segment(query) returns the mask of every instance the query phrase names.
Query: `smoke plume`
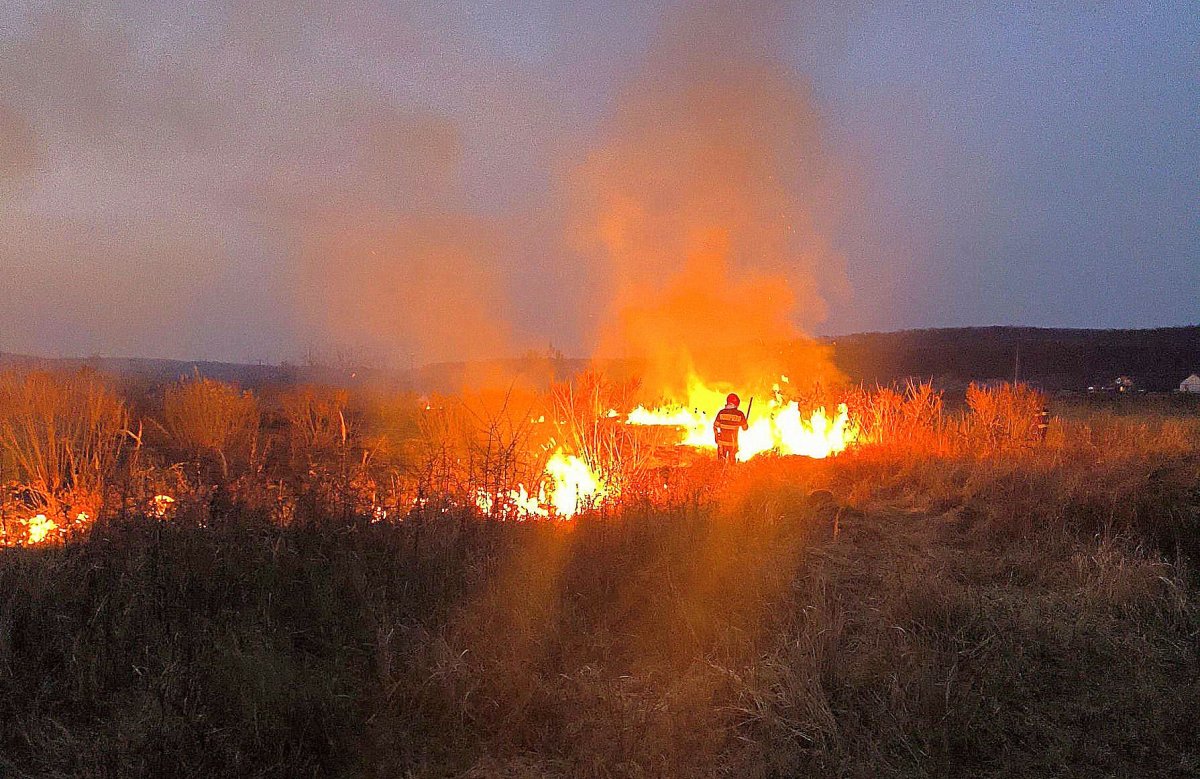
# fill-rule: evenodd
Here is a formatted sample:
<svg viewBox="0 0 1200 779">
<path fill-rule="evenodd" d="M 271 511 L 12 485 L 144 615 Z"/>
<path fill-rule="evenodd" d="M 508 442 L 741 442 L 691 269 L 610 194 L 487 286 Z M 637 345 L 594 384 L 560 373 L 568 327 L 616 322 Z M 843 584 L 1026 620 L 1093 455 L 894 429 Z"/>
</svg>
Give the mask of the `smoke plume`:
<svg viewBox="0 0 1200 779">
<path fill-rule="evenodd" d="M 456 125 L 441 118 L 403 114 L 380 108 L 364 118 L 356 129 L 356 153 L 333 192 L 326 188 L 325 205 L 291 214 L 303 239 L 298 288 L 300 305 L 315 328 L 334 344 L 353 347 L 384 364 L 396 365 L 454 359 L 483 359 L 505 354 L 508 348 L 508 328 L 505 320 L 503 280 L 495 271 L 494 259 L 502 252 L 504 240 L 496 221 L 473 215 L 467 210 L 460 187 L 461 143 Z"/>
<path fill-rule="evenodd" d="M 574 235 L 602 271 L 594 275 L 607 281 L 611 309 L 598 335 L 599 354 L 634 356 L 648 361 L 650 387 L 677 393 L 691 371 L 707 381 L 754 387 L 789 370 L 797 379 L 830 380 L 837 376 L 826 351 L 805 338 L 802 332 L 826 316 L 826 293 L 842 284 L 843 260 L 824 236 L 837 207 L 838 176 L 822 147 L 820 122 L 809 86 L 786 66 L 762 53 L 746 24 L 731 11 L 711 10 L 687 15 L 665 30 L 640 72 L 625 86 L 605 137 L 576 172 Z"/>
</svg>

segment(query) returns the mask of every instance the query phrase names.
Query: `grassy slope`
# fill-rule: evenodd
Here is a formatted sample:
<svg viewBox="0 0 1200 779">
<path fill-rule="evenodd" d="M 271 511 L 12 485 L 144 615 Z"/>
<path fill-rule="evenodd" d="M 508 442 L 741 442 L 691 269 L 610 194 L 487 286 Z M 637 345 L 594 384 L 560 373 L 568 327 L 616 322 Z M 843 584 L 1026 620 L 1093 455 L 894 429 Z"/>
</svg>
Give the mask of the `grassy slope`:
<svg viewBox="0 0 1200 779">
<path fill-rule="evenodd" d="M 1200 460 L 1185 453 L 1094 460 L 1050 454 L 1018 461 L 763 461 L 740 468 L 735 485 L 705 494 L 717 474 L 694 469 L 695 499 L 673 509 L 650 508 L 560 525 L 483 523 L 447 517 L 403 526 L 362 525 L 281 530 L 240 515 L 203 528 L 145 523 L 98 529 L 89 540 L 58 549 L 14 550 L 0 554 L 0 775 L 393 776 L 1187 775 L 1200 769 L 1200 664 L 1196 652 L 1200 613 L 1194 570 L 1200 511 Z M 830 489 L 834 503 L 808 497 L 812 489 Z"/>
</svg>

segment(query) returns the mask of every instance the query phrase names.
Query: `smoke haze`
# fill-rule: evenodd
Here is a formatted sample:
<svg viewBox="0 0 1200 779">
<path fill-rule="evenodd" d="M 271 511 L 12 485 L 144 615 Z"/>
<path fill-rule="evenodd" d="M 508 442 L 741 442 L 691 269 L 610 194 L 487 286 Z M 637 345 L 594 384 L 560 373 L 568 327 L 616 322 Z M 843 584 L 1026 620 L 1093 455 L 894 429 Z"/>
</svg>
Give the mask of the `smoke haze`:
<svg viewBox="0 0 1200 779">
<path fill-rule="evenodd" d="M 996 2 L 949 10 L 941 4 L 714 3 L 688 12 L 671 2 L 290 3 L 31 0 L 0 5 L 0 351 L 280 361 L 318 352 L 356 351 L 391 366 L 557 347 L 571 355 L 646 352 L 674 371 L 680 361 L 705 359 L 699 347 L 766 343 L 777 334 L 996 323 L 1054 326 L 1144 326 L 1196 322 L 1200 225 L 1194 218 L 1195 183 L 1200 177 L 1194 88 L 1199 17 L 1185 5 L 1028 7 Z"/>
<path fill-rule="evenodd" d="M 819 324 L 827 314 L 826 294 L 845 285 L 844 260 L 831 246 L 827 231 L 834 222 L 841 185 L 822 142 L 820 118 L 807 83 L 780 62 L 762 53 L 767 49 L 750 25 L 763 21 L 728 9 L 710 9 L 675 19 L 653 45 L 646 64 L 622 90 L 616 114 L 608 126 L 609 136 L 591 153 L 579 173 L 578 237 L 599 257 L 598 277 L 608 282 L 612 301 L 600 331 L 600 354 L 648 358 L 652 369 L 648 381 L 664 388 L 686 380 L 693 368 L 706 378 L 739 383 L 777 379 L 780 372 L 802 370 L 810 376 L 832 376 L 832 366 L 818 353 L 806 348 L 807 365 L 795 365 L 796 354 L 781 353 L 781 347 L 803 337 L 798 327 Z"/>
</svg>

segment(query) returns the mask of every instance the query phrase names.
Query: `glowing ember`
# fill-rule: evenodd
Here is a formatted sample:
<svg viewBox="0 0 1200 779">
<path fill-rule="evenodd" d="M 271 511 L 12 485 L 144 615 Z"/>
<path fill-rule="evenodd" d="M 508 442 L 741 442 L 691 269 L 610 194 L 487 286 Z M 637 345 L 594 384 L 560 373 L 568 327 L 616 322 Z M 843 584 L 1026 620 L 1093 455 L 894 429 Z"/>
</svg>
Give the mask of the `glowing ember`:
<svg viewBox="0 0 1200 779">
<path fill-rule="evenodd" d="M 165 519 L 173 509 L 176 502 L 174 498 L 168 495 L 156 495 L 151 502 L 151 514 L 155 517 L 161 519 Z"/>
<path fill-rule="evenodd" d="M 43 514 L 39 514 L 32 518 L 23 521 L 27 528 L 28 532 L 28 543 L 33 544 L 42 543 L 52 531 L 57 529 L 57 524 L 50 520 Z"/>
<path fill-rule="evenodd" d="M 858 439 L 858 426 L 851 420 L 846 404 L 840 404 L 835 415 L 822 406 L 806 416 L 796 401 L 786 400 L 781 393 L 780 384 L 775 384 L 771 396 L 751 410 L 748 429 L 740 434 L 737 460 L 745 461 L 765 452 L 823 458 L 843 451 Z M 726 392 L 707 386 L 695 376 L 689 381 L 688 404 L 648 409 L 640 406 L 629 414 L 627 420 L 628 424 L 678 427 L 683 432 L 679 445 L 710 449 L 716 448 L 712 430 L 713 415 L 724 406 Z M 786 375 L 780 382 L 788 383 Z"/>
<path fill-rule="evenodd" d="M 531 516 L 538 516 L 545 517 L 549 515 L 548 510 L 542 507 L 544 491 L 537 496 L 530 495 L 524 485 L 519 485 L 519 489 L 502 492 L 496 495 L 483 490 L 478 491 L 476 495 L 476 505 L 482 513 L 489 515 L 496 513 L 503 515 L 509 515 L 518 519 L 524 519 Z"/>
</svg>

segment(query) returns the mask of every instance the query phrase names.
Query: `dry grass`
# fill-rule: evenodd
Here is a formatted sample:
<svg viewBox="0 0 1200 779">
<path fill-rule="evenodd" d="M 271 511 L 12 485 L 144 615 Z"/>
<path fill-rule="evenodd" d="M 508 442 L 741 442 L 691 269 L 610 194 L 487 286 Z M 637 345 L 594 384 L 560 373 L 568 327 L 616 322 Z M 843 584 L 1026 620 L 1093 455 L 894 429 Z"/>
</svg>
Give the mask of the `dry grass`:
<svg viewBox="0 0 1200 779">
<path fill-rule="evenodd" d="M 1026 385 L 1004 383 L 993 388 L 972 383 L 967 389 L 966 400 L 970 412 L 962 422 L 960 436 L 973 442 L 975 447 L 989 453 L 1008 448 L 1022 448 L 1039 442 L 1036 427 L 1039 410 L 1046 406 L 1046 399 L 1044 395 Z"/>
<path fill-rule="evenodd" d="M 82 513 L 94 518 L 103 501 L 105 487 L 113 475 L 128 435 L 126 406 L 100 377 L 86 371 L 62 376 L 40 372 L 20 374 L 11 372 L 0 374 L 0 451 L 11 469 L 9 475 L 20 489 L 20 505 L 29 513 L 46 514 L 64 528 Z"/>
<path fill-rule="evenodd" d="M 349 393 L 343 389 L 309 386 L 301 386 L 283 393 L 280 399 L 280 405 L 289 433 L 289 449 L 294 459 L 311 459 L 348 446 L 350 435 L 347 414 L 349 402 Z"/>
<path fill-rule="evenodd" d="M 648 502 L 657 506 L 688 498 L 675 489 L 696 492 L 689 478 L 676 479 L 672 467 L 697 461 L 691 452 L 671 446 L 673 429 L 627 426 L 612 415 L 633 405 L 638 385 L 587 372 L 542 394 L 518 384 L 430 400 L 369 390 L 352 393 L 329 387 L 284 388 L 261 399 L 228 385 L 197 376 L 166 387 L 158 413 L 152 408 L 129 437 L 138 458 L 124 464 L 119 500 L 97 489 L 94 507 L 125 512 L 152 499 L 154 492 L 175 483 L 177 496 L 203 511 L 241 507 L 270 513 L 280 523 L 326 516 L 402 517 L 412 511 L 476 505 L 478 496 L 488 495 L 493 517 L 511 517 L 514 507 L 505 496 L 521 486 L 536 494 L 548 456 L 560 447 L 580 457 L 603 482 L 610 502 Z M 947 413 L 941 396 L 930 384 L 910 383 L 900 389 L 817 388 L 800 402 L 815 408 L 841 398 L 849 402 L 859 433 L 858 446 L 889 456 L 993 456 L 1007 450 L 1029 448 L 1041 397 L 1024 386 L 971 387 L 965 411 Z M 11 458 L 37 459 L 43 455 L 28 436 L 11 444 Z M 43 376 L 44 385 L 60 384 L 70 393 L 71 378 Z M 164 433 L 143 441 L 142 429 Z M 69 423 L 91 424 L 86 413 Z"/>
<path fill-rule="evenodd" d="M 617 381 L 597 372 L 588 371 L 573 380 L 552 386 L 550 394 L 556 441 L 583 459 L 592 471 L 599 475 L 612 495 L 618 495 L 633 484 L 646 467 L 655 451 L 654 431 L 641 430 L 625 425 L 609 415 L 616 409 L 632 409 L 640 385 L 635 381 Z"/>
<path fill-rule="evenodd" d="M 1044 443 L 1029 439 L 1030 410 L 1043 400 L 1019 387 L 976 388 L 963 410 L 949 411 L 928 384 L 855 396 L 871 444 L 830 460 L 766 457 L 728 469 L 705 457 L 685 468 L 662 468 L 600 419 L 624 390 L 595 376 L 548 398 L 515 389 L 429 402 L 304 388 L 272 404 L 256 434 L 273 441 L 258 479 L 221 506 L 211 496 L 180 507 L 171 522 L 114 511 L 87 537 L 54 547 L 0 550 L 0 775 L 20 776 L 780 777 L 785 776 L 1185 776 L 1200 772 L 1200 742 L 1191 723 L 1200 718 L 1200 419 L 1193 415 L 1061 412 Z M 617 472 L 636 464 L 621 501 L 567 522 L 482 522 L 468 506 L 474 492 L 537 477 L 541 453 L 564 440 Z M 263 496 L 301 507 L 306 522 L 282 522 Z M 118 450 L 104 473 L 109 485 L 131 467 Z M 140 468 L 166 473 L 162 452 L 149 452 Z"/>
<path fill-rule="evenodd" d="M 1200 480 L 1193 451 L 1156 476 L 1145 460 L 1131 510 L 1107 526 L 1094 525 L 1098 489 L 1084 490 L 1089 465 L 1046 456 L 1023 469 L 1017 459 L 765 461 L 748 463 L 700 504 L 581 518 L 573 523 L 464 523 L 447 514 L 416 524 L 350 524 L 317 532 L 250 521 L 208 529 L 138 523 L 100 528 L 87 543 L 47 551 L 25 550 L 1 557 L 0 751 L 10 774 L 516 776 L 916 776 L 1185 775 L 1200 768 L 1200 745 L 1190 724 L 1200 713 L 1200 668 L 1194 648 L 1200 625 L 1193 557 L 1156 532 L 1169 521 L 1195 538 Z M 1134 478 L 1136 463 L 1112 461 L 1105 466 Z"/>
<path fill-rule="evenodd" d="M 163 401 L 164 426 L 176 444 L 190 456 L 197 459 L 207 456 L 215 457 L 220 465 L 222 477 L 229 478 L 231 461 L 248 467 L 253 457 L 259 425 L 259 409 L 257 401 L 250 392 L 242 392 L 227 384 L 197 375 L 167 388 Z"/>
<path fill-rule="evenodd" d="M 886 448 L 894 452 L 919 452 L 927 454 L 944 454 L 949 451 L 950 437 L 942 396 L 927 382 L 921 383 L 909 381 L 901 388 L 879 387 L 869 390 L 859 389 L 850 393 L 847 401 L 859 426 L 862 442 L 866 445 Z"/>
</svg>

